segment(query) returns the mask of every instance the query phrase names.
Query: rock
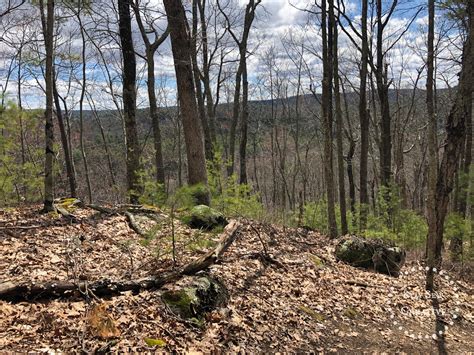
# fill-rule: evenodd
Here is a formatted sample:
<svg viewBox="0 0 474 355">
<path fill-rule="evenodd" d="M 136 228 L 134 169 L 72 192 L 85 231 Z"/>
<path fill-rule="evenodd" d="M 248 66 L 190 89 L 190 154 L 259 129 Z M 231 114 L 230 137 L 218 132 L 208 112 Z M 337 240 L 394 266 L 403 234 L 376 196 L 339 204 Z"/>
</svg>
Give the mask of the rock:
<svg viewBox="0 0 474 355">
<path fill-rule="evenodd" d="M 390 247 L 378 248 L 374 254 L 372 258 L 374 265 L 375 270 L 378 272 L 395 276 L 398 276 L 401 268 L 402 267 L 406 257 L 406 253 L 403 249 L 399 247 L 394 246 Z"/>
<path fill-rule="evenodd" d="M 345 236 L 337 245 L 335 251 L 337 259 L 345 262 L 353 266 L 360 267 L 368 268 L 373 265 L 372 258 L 374 251 L 370 244 L 366 243 L 364 239 L 354 236 Z"/>
<path fill-rule="evenodd" d="M 188 277 L 181 280 L 170 289 L 164 292 L 161 297 L 163 301 L 173 312 L 181 317 L 199 325 L 203 323 L 205 314 L 215 309 L 224 305 L 228 299 L 228 292 L 224 285 L 219 280 L 208 275 L 199 275 L 201 276 Z"/>
<path fill-rule="evenodd" d="M 337 259 L 356 267 L 371 268 L 378 272 L 394 276 L 398 276 L 400 270 L 405 260 L 406 254 L 403 249 L 378 239 L 366 239 L 353 235 L 349 235 L 341 238 L 337 244 L 335 250 L 335 254 Z"/>
<path fill-rule="evenodd" d="M 192 228 L 200 229 L 211 230 L 218 226 L 225 226 L 229 223 L 224 216 L 219 212 L 205 205 L 197 205 L 192 208 L 189 214 L 184 219 L 185 223 L 189 225 Z"/>
</svg>

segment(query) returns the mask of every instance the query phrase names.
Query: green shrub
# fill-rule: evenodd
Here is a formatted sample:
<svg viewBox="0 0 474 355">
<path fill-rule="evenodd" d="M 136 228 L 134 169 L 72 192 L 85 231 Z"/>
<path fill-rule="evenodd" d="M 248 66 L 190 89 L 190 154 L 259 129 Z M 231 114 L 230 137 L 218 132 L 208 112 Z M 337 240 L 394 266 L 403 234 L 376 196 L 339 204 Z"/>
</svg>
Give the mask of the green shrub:
<svg viewBox="0 0 474 355">
<path fill-rule="evenodd" d="M 41 113 L 38 111 L 21 111 L 14 104 L 9 104 L 5 107 L 0 107 L 0 129 L 2 133 L 0 137 L 0 204 L 5 206 L 24 201 L 33 202 L 39 202 L 42 198 L 44 146 L 29 145 L 27 153 L 23 158 L 21 155 L 21 127 L 23 127 L 23 132 L 24 136 L 32 135 L 39 130 L 39 122 L 42 122 L 38 118 Z M 57 173 L 58 166 L 55 163 L 55 173 Z"/>
<path fill-rule="evenodd" d="M 211 193 L 212 201 L 211 206 L 225 215 L 227 217 L 243 217 L 257 219 L 262 219 L 264 214 L 264 209 L 258 193 L 255 193 L 249 185 L 239 184 L 235 175 L 225 179 L 222 168 L 223 166 L 220 152 L 216 151 L 214 161 L 208 164 L 208 176 L 209 186 Z"/>
<path fill-rule="evenodd" d="M 463 216 L 455 212 L 450 212 L 446 218 L 444 228 L 444 236 L 448 241 L 454 237 L 459 237 L 464 240 L 466 236 L 470 235 L 471 231 L 471 225 L 470 220 L 462 218 Z"/>
<path fill-rule="evenodd" d="M 425 243 L 428 230 L 427 224 L 423 216 L 418 215 L 415 211 L 402 209 L 396 190 L 388 193 L 389 199 L 385 200 L 381 194 L 388 192 L 382 190 L 378 198 L 377 209 L 378 213 L 370 212 L 367 217 L 367 227 L 364 236 L 371 238 L 378 238 L 395 242 L 397 244 L 406 248 L 413 248 L 421 246 Z M 303 224 L 322 233 L 328 233 L 327 203 L 324 199 L 319 201 L 307 203 L 304 207 Z M 358 225 L 354 225 L 355 218 L 348 209 L 347 214 L 348 227 L 349 233 L 359 234 Z M 339 232 L 341 231 L 340 216 L 340 210 L 338 205 L 336 205 L 336 218 Z M 356 210 L 356 215 L 360 212 Z"/>
</svg>

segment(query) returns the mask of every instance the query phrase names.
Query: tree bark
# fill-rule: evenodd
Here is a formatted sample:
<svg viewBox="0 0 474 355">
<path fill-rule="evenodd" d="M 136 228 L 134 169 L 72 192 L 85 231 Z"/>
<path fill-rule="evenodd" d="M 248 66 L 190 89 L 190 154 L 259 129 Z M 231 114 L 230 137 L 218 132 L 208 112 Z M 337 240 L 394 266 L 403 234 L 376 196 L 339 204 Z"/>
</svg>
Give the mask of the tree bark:
<svg viewBox="0 0 474 355">
<path fill-rule="evenodd" d="M 201 84 L 201 73 L 199 68 L 197 59 L 198 53 L 197 41 L 198 29 L 198 13 L 197 0 L 192 0 L 192 22 L 191 45 L 191 54 L 193 73 L 194 78 L 197 102 L 199 115 L 203 131 L 204 139 L 205 154 L 208 161 L 212 161 L 214 157 L 213 148 L 213 143 L 211 137 L 204 101 L 204 95 Z"/>
<path fill-rule="evenodd" d="M 367 110 L 367 98 L 366 94 L 367 86 L 368 62 L 368 53 L 369 49 L 368 45 L 367 22 L 368 0 L 362 0 L 361 29 L 362 40 L 361 49 L 360 83 L 359 94 L 359 115 L 361 134 L 360 163 L 360 205 L 359 228 L 362 233 L 366 228 L 369 201 L 368 194 L 368 161 L 369 139 L 369 118 Z"/>
<path fill-rule="evenodd" d="M 334 70 L 334 86 L 335 104 L 336 126 L 337 163 L 338 169 L 338 183 L 341 225 L 341 234 L 344 235 L 348 233 L 347 216 L 347 211 L 345 189 L 345 180 L 343 152 L 343 122 L 342 115 L 341 98 L 339 90 L 339 85 L 338 56 L 338 35 L 337 22 L 334 23 L 334 35 L 333 50 L 334 62 L 333 66 Z"/>
<path fill-rule="evenodd" d="M 187 21 L 183 6 L 180 0 L 164 0 L 165 10 L 168 18 L 173 56 L 175 67 L 178 93 L 178 97 L 180 104 L 183 127 L 186 145 L 188 168 L 188 182 L 190 185 L 201 184 L 207 185 L 207 170 L 204 149 L 202 128 L 198 119 L 199 115 L 196 100 L 191 57 L 191 45 L 188 31 L 187 30 Z M 210 199 L 209 194 L 204 194 L 198 202 L 202 204 L 210 204 Z"/>
<path fill-rule="evenodd" d="M 80 4 L 76 15 L 80 26 L 80 30 L 82 43 L 82 49 L 81 53 L 82 59 L 82 73 L 81 92 L 79 102 L 80 133 L 80 146 L 86 180 L 88 196 L 88 203 L 92 203 L 93 200 L 92 195 L 92 190 L 88 164 L 84 143 L 84 121 L 83 106 L 85 97 L 86 89 L 86 82 L 87 76 L 86 65 L 86 41 L 81 16 L 82 7 Z"/>
<path fill-rule="evenodd" d="M 427 189 L 428 193 L 427 198 L 427 217 L 429 229 L 428 235 L 435 235 L 436 221 L 436 215 L 435 200 L 438 164 L 437 153 L 436 128 L 436 119 L 434 105 L 434 86 L 434 33 L 435 7 L 434 0 L 428 0 L 428 18 L 429 22 L 428 26 L 427 59 L 426 101 L 427 109 L 427 119 L 428 123 L 427 127 L 428 131 L 428 184 Z"/>
<path fill-rule="evenodd" d="M 455 101 L 447 118 L 446 127 L 447 134 L 444 146 L 444 150 L 438 173 L 435 195 L 435 218 L 429 221 L 429 232 L 427 242 L 427 262 L 428 270 L 426 282 L 426 288 L 431 291 L 434 287 L 434 268 L 440 268 L 442 260 L 442 251 L 444 224 L 448 206 L 450 193 L 453 188 L 455 174 L 458 168 L 458 163 L 460 154 L 465 137 L 466 131 L 466 125 L 471 114 L 472 106 L 472 94 L 473 88 L 472 83 L 474 79 L 474 48 L 472 36 L 474 29 L 474 3 L 469 1 L 466 8 L 467 12 L 469 27 L 467 33 L 467 38 L 463 48 L 462 65 Z"/>
<path fill-rule="evenodd" d="M 71 151 L 69 148 L 70 146 L 68 139 L 68 135 L 64 123 L 64 119 L 61 108 L 59 99 L 59 95 L 57 91 L 56 85 L 56 81 L 54 79 L 53 83 L 53 87 L 54 103 L 56 110 L 56 115 L 60 132 L 61 139 L 61 143 L 63 150 L 70 192 L 71 197 L 73 198 L 77 197 L 77 185 L 75 173 L 73 163 Z"/>
<path fill-rule="evenodd" d="M 125 127 L 127 156 L 126 155 L 127 185 L 130 201 L 132 204 L 137 203 L 141 194 L 143 189 L 140 182 L 139 172 L 140 166 L 140 150 L 136 122 L 136 61 L 133 42 L 132 33 L 130 9 L 130 4 L 129 0 L 118 0 L 119 18 L 119 30 L 122 49 L 123 65 L 123 103 Z"/>
<path fill-rule="evenodd" d="M 161 36 L 158 36 L 155 29 L 153 28 L 155 38 L 152 43 L 149 39 L 149 34 L 146 29 L 143 22 L 138 5 L 138 1 L 136 1 L 133 7 L 142 39 L 145 45 L 145 53 L 147 65 L 147 88 L 149 103 L 149 110 L 152 123 L 152 127 L 153 133 L 155 154 L 156 182 L 164 187 L 165 179 L 163 155 L 160 122 L 156 95 L 155 90 L 155 67 L 154 56 L 158 48 L 165 40 L 169 33 L 167 28 Z"/>
<path fill-rule="evenodd" d="M 322 112 L 324 128 L 324 174 L 326 186 L 328 223 L 329 236 L 333 238 L 337 237 L 337 226 L 335 212 L 335 193 L 333 163 L 332 130 L 333 123 L 332 104 L 332 91 L 333 47 L 334 12 L 333 5 L 333 0 L 323 0 L 321 8 L 322 12 L 322 26 L 323 48 L 323 71 L 322 94 Z"/>
<path fill-rule="evenodd" d="M 54 211 L 54 207 L 53 203 L 54 197 L 54 179 L 53 175 L 54 147 L 54 134 L 53 111 L 54 62 L 54 0 L 47 0 L 47 15 L 44 14 L 44 0 L 39 1 L 41 16 L 42 26 L 46 52 L 45 75 L 46 106 L 45 115 L 45 156 L 44 199 L 43 212 L 49 212 Z"/>
</svg>

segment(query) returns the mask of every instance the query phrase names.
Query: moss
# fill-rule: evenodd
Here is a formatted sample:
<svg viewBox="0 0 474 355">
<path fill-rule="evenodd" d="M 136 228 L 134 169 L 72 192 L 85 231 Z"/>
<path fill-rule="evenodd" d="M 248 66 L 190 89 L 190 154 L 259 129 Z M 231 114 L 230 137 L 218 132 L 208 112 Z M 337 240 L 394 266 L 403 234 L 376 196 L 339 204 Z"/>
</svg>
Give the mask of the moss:
<svg viewBox="0 0 474 355">
<path fill-rule="evenodd" d="M 325 265 L 324 264 L 323 260 L 317 256 L 312 254 L 310 254 L 309 257 L 311 261 L 316 267 L 318 269 L 324 268 Z"/>
<path fill-rule="evenodd" d="M 310 316 L 315 320 L 319 322 L 323 322 L 325 320 L 325 316 L 322 314 L 315 311 L 308 307 L 304 306 L 300 306 L 299 309 Z"/>
<path fill-rule="evenodd" d="M 151 210 L 157 212 L 161 212 L 160 208 L 156 206 L 147 204 L 143 204 L 142 207 L 148 210 Z"/>
<path fill-rule="evenodd" d="M 167 345 L 166 341 L 162 339 L 145 338 L 143 339 L 148 346 L 152 347 L 156 346 L 160 347 L 164 347 Z"/>
<path fill-rule="evenodd" d="M 182 288 L 166 291 L 162 295 L 163 302 L 176 314 L 197 326 L 201 327 L 204 323 L 204 315 L 227 301 L 228 295 L 224 285 L 217 280 L 209 276 L 205 276 L 197 278 L 192 278 L 190 282 L 185 282 Z"/>
<path fill-rule="evenodd" d="M 192 228 L 211 230 L 218 226 L 224 226 L 228 223 L 224 216 L 219 212 L 205 205 L 199 205 L 193 207 L 187 215 L 183 216 L 182 221 L 188 225 Z"/>
<path fill-rule="evenodd" d="M 62 198 L 64 199 L 60 199 L 56 204 L 57 205 L 64 208 L 65 209 L 69 212 L 73 212 L 81 201 L 79 199 L 75 198 Z"/>
<path fill-rule="evenodd" d="M 162 294 L 162 300 L 170 307 L 172 311 L 180 315 L 184 318 L 192 318 L 196 316 L 195 311 L 195 306 L 198 301 L 196 294 L 196 290 L 191 288 L 186 288 L 178 290 L 167 291 Z"/>
<path fill-rule="evenodd" d="M 335 252 L 337 259 L 358 267 L 368 267 L 372 266 L 372 261 L 373 249 L 367 245 L 365 245 L 364 240 L 355 236 L 351 236 L 351 237 L 341 240 L 336 247 Z"/>
<path fill-rule="evenodd" d="M 351 319 L 355 319 L 359 314 L 359 313 L 355 308 L 349 307 L 343 311 L 343 315 Z"/>
</svg>

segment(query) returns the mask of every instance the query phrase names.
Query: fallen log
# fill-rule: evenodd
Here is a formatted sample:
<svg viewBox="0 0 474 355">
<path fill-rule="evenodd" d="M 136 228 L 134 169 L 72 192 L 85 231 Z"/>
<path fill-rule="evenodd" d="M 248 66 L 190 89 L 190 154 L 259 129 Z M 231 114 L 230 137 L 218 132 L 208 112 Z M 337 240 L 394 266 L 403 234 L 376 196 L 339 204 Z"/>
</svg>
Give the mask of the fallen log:
<svg viewBox="0 0 474 355">
<path fill-rule="evenodd" d="M 21 301 L 30 300 L 80 296 L 86 294 L 89 290 L 97 297 L 113 296 L 126 291 L 140 292 L 142 290 L 153 289 L 157 289 L 168 283 L 173 282 L 187 275 L 192 275 L 207 268 L 221 259 L 222 255 L 236 239 L 241 224 L 233 219 L 225 228 L 216 247 L 201 257 L 185 266 L 175 271 L 170 272 L 161 276 L 157 276 L 135 280 L 110 280 L 106 279 L 92 282 L 85 281 L 73 282 L 61 280 L 38 283 L 33 282 L 17 284 L 6 282 L 0 284 L 0 300 L 13 301 Z"/>
<path fill-rule="evenodd" d="M 138 224 L 134 217 L 132 213 L 128 212 L 125 212 L 125 216 L 126 216 L 129 223 L 129 226 L 139 235 L 143 237 L 146 237 L 147 233 L 143 230 L 141 228 Z"/>
</svg>

